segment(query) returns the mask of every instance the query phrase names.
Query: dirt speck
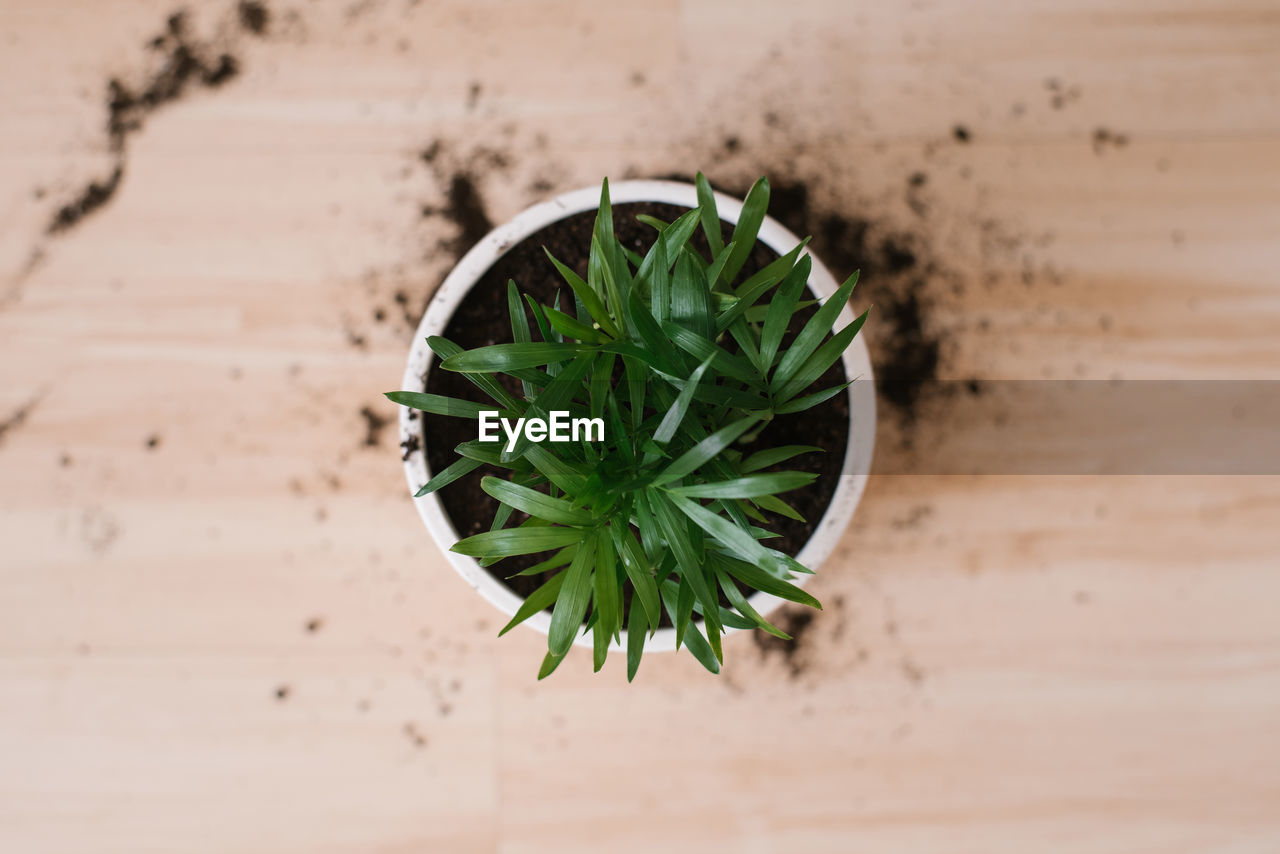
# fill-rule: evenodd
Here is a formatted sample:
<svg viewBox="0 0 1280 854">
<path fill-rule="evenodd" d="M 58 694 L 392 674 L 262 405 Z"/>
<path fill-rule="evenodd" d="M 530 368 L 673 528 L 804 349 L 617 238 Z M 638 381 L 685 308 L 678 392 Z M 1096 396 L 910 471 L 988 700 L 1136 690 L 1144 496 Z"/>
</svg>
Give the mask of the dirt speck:
<svg viewBox="0 0 1280 854">
<path fill-rule="evenodd" d="M 30 414 L 38 404 L 38 399 L 33 399 L 13 411 L 0 422 L 0 444 L 2 444 L 6 437 L 20 428 Z"/>
<path fill-rule="evenodd" d="M 488 215 L 474 179 L 471 175 L 465 172 L 459 172 L 452 175 L 447 192 L 447 201 L 444 212 L 457 228 L 457 235 L 451 243 L 451 249 L 459 257 L 471 248 L 493 228 L 493 224 Z"/>
<path fill-rule="evenodd" d="M 144 443 L 145 447 L 148 451 L 153 451 L 159 448 L 163 438 L 158 434 L 153 434 L 148 436 Z"/>
<path fill-rule="evenodd" d="M 787 641 L 759 630 L 752 632 L 752 638 L 763 660 L 776 657 L 783 661 L 793 679 L 799 678 L 807 671 L 808 664 L 805 652 L 808 633 L 818 612 L 811 608 L 795 605 L 786 605 L 771 615 L 770 622 L 793 639 Z"/>
<path fill-rule="evenodd" d="M 290 686 L 282 683 L 274 689 L 274 697 L 277 702 L 284 702 L 290 697 L 292 690 Z"/>
<path fill-rule="evenodd" d="M 304 627 L 307 633 L 312 634 L 318 633 L 324 627 L 324 622 L 323 618 L 318 616 L 308 619 L 304 625 Z"/>
<path fill-rule="evenodd" d="M 376 447 L 380 445 L 383 430 L 390 424 L 391 419 L 375 411 L 369 406 L 365 406 L 360 409 L 359 414 L 364 422 L 365 430 L 363 445 L 367 447 Z"/>
<path fill-rule="evenodd" d="M 255 35 L 262 35 L 266 33 L 270 24 L 270 12 L 266 5 L 260 2 L 252 2 L 252 0 L 242 0 L 238 5 L 238 14 L 240 25 L 242 29 Z"/>
<path fill-rule="evenodd" d="M 966 144 L 971 141 L 972 137 L 971 133 L 967 126 L 960 124 L 955 124 L 952 129 L 952 136 L 958 143 Z"/>
<path fill-rule="evenodd" d="M 1092 135 L 1092 147 L 1095 155 L 1103 155 L 1108 148 L 1125 148 L 1130 140 L 1126 134 L 1114 132 L 1104 127 L 1098 127 Z"/>
<path fill-rule="evenodd" d="M 428 739 L 418 728 L 416 724 L 412 722 L 406 722 L 403 728 L 404 733 L 414 747 L 421 749 L 428 745 Z"/>
<path fill-rule="evenodd" d="M 112 155 L 111 171 L 105 177 L 92 179 L 56 210 L 46 229 L 49 236 L 65 233 L 105 206 L 119 191 L 126 172 L 128 140 L 143 127 L 148 117 L 163 107 L 181 99 L 197 86 L 216 90 L 239 75 L 242 66 L 234 51 L 234 39 L 222 36 L 203 40 L 193 34 L 186 10 L 179 10 L 168 15 L 161 31 L 147 42 L 149 71 L 141 75 L 136 82 L 129 83 L 118 77 L 109 78 L 105 87 L 106 130 L 107 146 Z M 265 30 L 270 16 L 265 5 L 258 2 L 241 2 L 237 8 L 241 27 L 257 35 Z"/>
</svg>

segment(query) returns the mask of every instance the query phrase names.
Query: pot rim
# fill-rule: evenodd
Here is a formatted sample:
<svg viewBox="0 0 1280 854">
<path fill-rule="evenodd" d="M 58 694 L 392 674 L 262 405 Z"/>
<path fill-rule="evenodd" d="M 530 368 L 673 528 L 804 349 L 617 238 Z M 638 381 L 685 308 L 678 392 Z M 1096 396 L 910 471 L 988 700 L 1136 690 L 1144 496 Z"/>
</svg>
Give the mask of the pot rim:
<svg viewBox="0 0 1280 854">
<path fill-rule="evenodd" d="M 459 260 L 432 297 L 416 331 L 400 388 L 423 392 L 432 353 L 425 340 L 429 336 L 442 334 L 451 316 L 474 284 L 503 254 L 535 232 L 573 214 L 598 208 L 600 188 L 587 187 L 558 195 L 551 200 L 531 206 L 506 223 L 493 229 Z M 829 558 L 852 517 L 866 486 L 875 440 L 875 398 L 872 368 L 864 339 L 859 334 L 841 357 L 847 377 L 857 380 L 848 386 L 850 421 L 844 461 L 835 493 L 808 541 L 796 557 L 815 572 Z M 448 550 L 460 539 L 435 493 L 414 499 L 415 506 L 433 540 L 461 577 L 501 612 L 511 617 L 524 601 L 472 558 Z M 691 208 L 697 206 L 696 188 L 690 183 L 660 180 L 628 180 L 610 184 L 611 203 L 660 202 Z M 782 256 L 801 241 L 772 217 L 765 217 L 757 238 Z M 403 462 L 411 496 L 427 480 L 426 435 Z M 835 279 L 818 257 L 805 250 L 813 261 L 808 286 L 819 299 L 829 298 L 838 288 Z M 742 201 L 718 192 L 714 194 L 720 219 L 736 224 L 742 209 Z M 675 651 L 675 629 L 663 627 L 645 642 L 645 652 Z M 752 606 L 765 617 L 786 600 L 759 591 L 748 598 Z M 400 406 L 399 421 L 402 443 L 421 430 L 418 418 L 410 419 L 410 409 Z M 546 636 L 550 623 L 549 615 L 543 610 L 521 624 Z M 855 320 L 850 305 L 843 306 L 837 320 L 842 326 Z M 610 646 L 610 652 L 626 651 L 626 629 Z M 579 633 L 574 644 L 591 649 L 592 637 Z M 800 574 L 791 582 L 803 587 L 811 576 Z M 726 627 L 726 634 L 740 630 Z"/>
</svg>

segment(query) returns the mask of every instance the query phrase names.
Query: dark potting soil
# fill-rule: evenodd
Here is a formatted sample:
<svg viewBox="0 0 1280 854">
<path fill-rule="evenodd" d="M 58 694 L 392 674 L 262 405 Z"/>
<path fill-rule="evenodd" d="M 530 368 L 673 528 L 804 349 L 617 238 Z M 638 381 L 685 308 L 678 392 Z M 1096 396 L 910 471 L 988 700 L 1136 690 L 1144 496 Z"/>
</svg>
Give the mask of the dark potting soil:
<svg viewBox="0 0 1280 854">
<path fill-rule="evenodd" d="M 544 254 L 543 246 L 584 277 L 595 212 L 589 210 L 556 223 L 512 247 L 475 285 L 447 324 L 444 336 L 465 349 L 512 341 L 506 295 L 508 279 L 543 305 L 552 305 L 558 290 L 569 300 L 573 296 Z M 827 449 L 827 453 L 802 455 L 784 464 L 786 468 L 816 473 L 818 477 L 810 486 L 784 495 L 807 521 L 801 522 L 774 515 L 769 528 L 781 536 L 767 541 L 770 546 L 795 556 L 808 540 L 829 504 L 838 484 L 848 437 L 848 399 L 839 395 L 804 413 L 776 418 L 745 451 L 790 444 L 809 444 Z M 499 504 L 479 487 L 485 475 L 503 476 L 502 470 L 485 465 L 438 491 L 445 511 L 461 538 L 489 529 Z M 455 446 L 476 437 L 474 420 L 428 415 L 423 416 L 423 439 L 429 471 L 438 472 L 456 459 Z M 653 230 L 634 218 L 643 213 L 670 221 L 686 209 L 662 203 L 618 204 L 614 208 L 614 226 L 620 241 L 642 253 L 652 238 Z M 434 356 L 427 377 L 427 392 L 487 403 L 491 402 L 461 374 L 440 370 Z M 538 562 L 546 555 L 509 557 L 491 568 L 518 596 L 527 596 L 546 580 L 545 576 L 509 576 Z M 743 268 L 747 276 L 778 256 L 761 243 Z M 821 377 L 815 388 L 826 388 L 846 381 L 842 365 L 839 361 Z M 815 310 L 811 307 L 794 315 L 786 339 L 792 339 Z M 522 521 L 522 515 L 514 513 L 508 527 Z M 705 243 L 698 247 L 706 255 Z"/>
</svg>

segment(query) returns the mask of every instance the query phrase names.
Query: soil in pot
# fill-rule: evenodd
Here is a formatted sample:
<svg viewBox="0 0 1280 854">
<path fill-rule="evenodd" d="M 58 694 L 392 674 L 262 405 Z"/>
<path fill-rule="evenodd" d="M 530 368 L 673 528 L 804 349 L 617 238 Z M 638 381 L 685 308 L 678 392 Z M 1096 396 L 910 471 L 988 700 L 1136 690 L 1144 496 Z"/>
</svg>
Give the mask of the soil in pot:
<svg viewBox="0 0 1280 854">
<path fill-rule="evenodd" d="M 587 258 L 596 211 L 588 210 L 552 224 L 515 245 L 485 273 L 458 306 L 443 335 L 465 349 L 512 341 L 507 304 L 507 281 L 513 279 L 520 290 L 544 305 L 552 305 L 558 290 L 572 296 L 542 250 L 545 245 L 557 258 L 585 277 Z M 828 449 L 824 454 L 806 454 L 788 461 L 784 467 L 817 473 L 819 477 L 809 486 L 784 495 L 805 519 L 805 523 L 773 515 L 770 528 L 781 535 L 767 544 L 794 557 L 811 536 L 833 496 L 841 474 L 848 437 L 848 396 L 839 395 L 805 412 L 776 418 L 745 451 L 791 444 L 806 444 Z M 503 475 L 502 470 L 484 465 L 437 492 L 445 512 L 461 538 L 489 529 L 499 503 L 480 488 L 482 476 Z M 456 459 L 455 446 L 477 438 L 474 421 L 420 413 L 429 472 L 439 471 Z M 634 218 L 642 213 L 670 221 L 688 209 L 663 203 L 624 203 L 614 205 L 614 228 L 620 240 L 637 251 L 644 252 L 655 232 Z M 462 375 L 440 369 L 433 356 L 426 387 L 428 392 L 487 403 L 492 402 Z M 516 594 L 525 598 L 546 580 L 545 576 L 509 576 L 538 562 L 546 555 L 508 557 L 491 569 Z M 743 278 L 766 265 L 778 255 L 760 242 L 743 269 Z M 826 388 L 846 381 L 842 362 L 836 361 L 814 388 Z M 792 339 L 816 309 L 810 307 L 793 316 L 786 340 Z M 515 513 L 508 527 L 522 521 L 521 514 Z M 722 344 L 728 349 L 735 343 L 728 339 Z M 697 248 L 706 256 L 705 242 Z M 725 226 L 726 241 L 732 228 Z"/>
</svg>

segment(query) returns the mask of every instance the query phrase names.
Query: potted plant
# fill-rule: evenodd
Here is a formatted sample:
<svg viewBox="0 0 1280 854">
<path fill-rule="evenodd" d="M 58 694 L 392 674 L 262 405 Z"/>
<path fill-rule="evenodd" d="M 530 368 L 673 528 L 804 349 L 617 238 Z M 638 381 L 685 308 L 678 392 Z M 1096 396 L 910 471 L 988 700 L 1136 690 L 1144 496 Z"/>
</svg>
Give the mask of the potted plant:
<svg viewBox="0 0 1280 854">
<path fill-rule="evenodd" d="M 808 573 L 828 556 L 852 514 L 865 483 L 874 437 L 874 397 L 866 348 L 857 334 L 867 314 L 855 319 L 847 305 L 857 274 L 839 286 L 800 241 L 767 216 L 769 183 L 760 179 L 741 203 L 714 192 L 701 172 L 694 183 L 631 181 L 616 186 L 570 193 L 529 209 L 485 238 L 458 263 L 434 296 L 420 324 L 401 390 L 386 395 L 399 405 L 406 472 L 421 517 L 460 575 L 511 618 L 500 634 L 523 622 L 547 634 L 548 647 L 538 678 L 553 672 L 573 644 L 591 644 L 598 671 L 611 651 L 626 651 L 628 679 L 633 679 L 644 651 L 686 648 L 713 673 L 723 660 L 722 636 L 738 629 L 757 629 L 786 638 L 766 617 L 783 600 L 821 607 L 802 587 Z M 781 543 L 772 529 L 788 529 Z"/>
</svg>

